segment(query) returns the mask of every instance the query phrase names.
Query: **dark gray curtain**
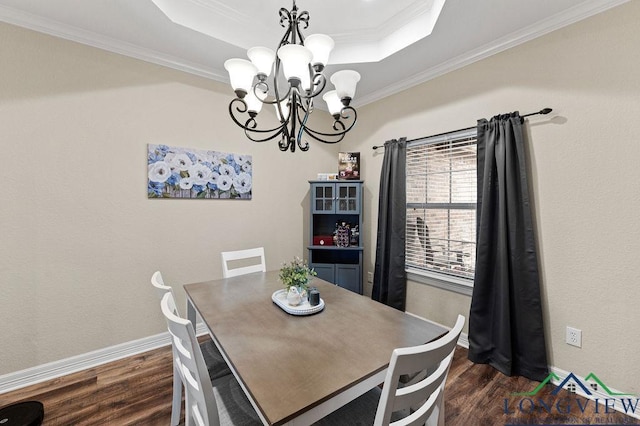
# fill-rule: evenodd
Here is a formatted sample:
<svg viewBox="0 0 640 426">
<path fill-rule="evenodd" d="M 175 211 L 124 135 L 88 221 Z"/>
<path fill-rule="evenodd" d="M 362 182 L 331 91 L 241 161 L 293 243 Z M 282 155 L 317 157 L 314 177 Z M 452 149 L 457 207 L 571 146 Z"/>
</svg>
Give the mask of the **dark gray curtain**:
<svg viewBox="0 0 640 426">
<path fill-rule="evenodd" d="M 405 258 L 406 186 L 405 178 L 406 162 L 406 137 L 399 140 L 386 141 L 384 145 L 385 150 L 380 181 L 376 256 L 372 298 L 375 300 L 400 310 L 405 311 L 406 287 Z"/>
<path fill-rule="evenodd" d="M 523 121 L 518 112 L 494 117 L 489 121 L 485 119 L 478 120 L 478 159 L 477 256 L 474 285 L 469 322 L 469 358 L 472 362 L 489 364 L 506 375 L 523 376 L 533 380 L 542 381 L 548 375 L 548 368 L 542 316 L 537 257 L 527 182 L 523 133 Z"/>
</svg>

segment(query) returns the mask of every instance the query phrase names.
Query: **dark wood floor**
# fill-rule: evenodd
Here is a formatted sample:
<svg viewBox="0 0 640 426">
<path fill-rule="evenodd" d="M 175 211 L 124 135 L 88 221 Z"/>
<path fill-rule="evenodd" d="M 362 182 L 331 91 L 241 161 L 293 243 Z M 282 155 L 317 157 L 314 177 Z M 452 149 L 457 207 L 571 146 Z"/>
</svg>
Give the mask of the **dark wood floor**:
<svg viewBox="0 0 640 426">
<path fill-rule="evenodd" d="M 96 425 L 168 425 L 170 420 L 172 383 L 171 350 L 166 347 L 8 393 L 0 395 L 0 407 L 23 400 L 39 400 L 45 405 L 45 426 Z M 593 403 L 564 391 L 556 396 L 550 395 L 555 386 L 548 385 L 531 399 L 537 401 L 540 397 L 549 406 L 553 406 L 550 413 L 539 404 L 533 413 L 528 412 L 532 405 L 526 400 L 522 411 L 518 407 L 521 397 L 512 397 L 511 393 L 532 391 L 539 384 L 522 378 L 506 377 L 490 367 L 483 365 L 475 365 L 468 361 L 466 349 L 458 347 L 454 361 L 450 371 L 446 389 L 446 425 L 474 426 L 516 424 L 572 424 L 640 424 L 639 420 L 614 412 L 607 415 L 602 408 L 596 413 Z M 582 414 L 574 399 L 579 398 L 586 409 Z M 505 415 L 505 398 L 507 411 Z"/>
</svg>

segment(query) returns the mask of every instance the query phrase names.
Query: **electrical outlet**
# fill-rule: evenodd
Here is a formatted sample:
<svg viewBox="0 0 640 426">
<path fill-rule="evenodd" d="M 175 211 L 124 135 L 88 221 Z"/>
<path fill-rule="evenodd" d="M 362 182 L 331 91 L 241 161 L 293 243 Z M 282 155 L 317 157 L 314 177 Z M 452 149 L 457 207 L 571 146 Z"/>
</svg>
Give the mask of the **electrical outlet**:
<svg viewBox="0 0 640 426">
<path fill-rule="evenodd" d="M 373 274 L 372 272 L 368 272 L 367 275 L 367 281 L 368 283 L 372 283 L 373 281 Z"/>
<path fill-rule="evenodd" d="M 566 329 L 566 343 L 573 346 L 580 347 L 581 347 L 581 331 L 582 330 L 567 326 Z"/>
</svg>

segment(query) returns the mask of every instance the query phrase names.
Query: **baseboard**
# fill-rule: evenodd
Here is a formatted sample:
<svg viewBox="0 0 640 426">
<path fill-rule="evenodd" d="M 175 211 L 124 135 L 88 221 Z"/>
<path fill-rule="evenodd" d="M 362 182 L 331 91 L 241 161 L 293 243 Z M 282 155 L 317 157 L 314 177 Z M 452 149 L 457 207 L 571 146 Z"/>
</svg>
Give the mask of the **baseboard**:
<svg viewBox="0 0 640 426">
<path fill-rule="evenodd" d="M 467 349 L 469 348 L 469 345 L 468 334 L 464 333 L 461 333 L 458 340 L 457 344 Z"/>
<path fill-rule="evenodd" d="M 0 394 L 8 392 L 67 375 L 87 369 L 169 345 L 171 343 L 168 331 L 159 334 L 128 342 L 108 347 L 94 351 L 26 369 L 0 376 Z M 206 327 L 200 322 L 196 328 L 196 334 L 199 336 L 207 333 Z"/>
<path fill-rule="evenodd" d="M 87 353 L 0 376 L 0 394 L 23 388 L 32 385 L 94 367 L 148 351 L 169 345 L 170 341 L 168 331 L 159 334 L 109 347 Z M 610 388 L 594 390 L 590 388 L 591 395 L 585 393 L 579 385 L 576 389 L 576 394 L 598 403 L 604 407 L 605 401 L 613 399 L 613 409 L 636 419 L 640 419 L 640 405 L 631 413 L 625 411 L 619 399 L 611 396 L 623 392 Z M 560 380 L 552 379 L 552 383 L 557 386 L 572 373 L 550 365 L 549 370 L 559 376 Z M 465 348 L 469 348 L 468 336 L 465 332 L 461 334 L 457 344 Z M 204 324 L 198 323 L 196 329 L 196 334 L 200 336 L 208 333 Z M 574 374 L 577 380 L 583 383 L 588 383 L 587 379 Z M 630 400 L 637 400 L 637 396 L 630 396 Z"/>
<path fill-rule="evenodd" d="M 469 348 L 468 334 L 464 333 L 461 333 L 457 342 L 457 345 L 461 346 L 467 349 Z M 414 317 L 418 318 L 422 320 L 442 327 L 448 330 L 452 328 L 447 326 L 420 316 L 407 311 L 405 311 L 405 313 Z"/>
</svg>

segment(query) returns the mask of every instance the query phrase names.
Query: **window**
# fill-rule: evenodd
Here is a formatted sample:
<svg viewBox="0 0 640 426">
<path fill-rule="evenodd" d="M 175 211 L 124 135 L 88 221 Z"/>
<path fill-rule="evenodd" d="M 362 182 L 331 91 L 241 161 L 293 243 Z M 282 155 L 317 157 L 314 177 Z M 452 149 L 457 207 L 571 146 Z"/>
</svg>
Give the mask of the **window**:
<svg viewBox="0 0 640 426">
<path fill-rule="evenodd" d="M 422 139 L 409 143 L 407 149 L 406 187 L 407 195 L 406 244 L 406 267 L 409 274 L 435 277 L 440 281 L 451 282 L 468 287 L 473 285 L 476 246 L 477 152 L 476 129 Z"/>
</svg>

